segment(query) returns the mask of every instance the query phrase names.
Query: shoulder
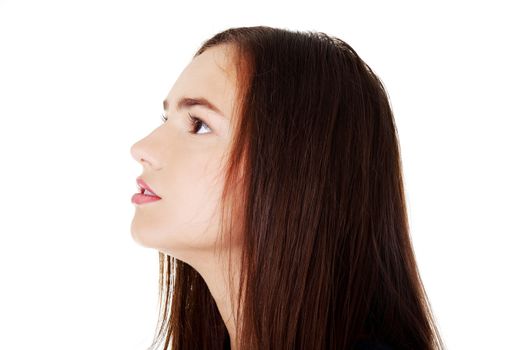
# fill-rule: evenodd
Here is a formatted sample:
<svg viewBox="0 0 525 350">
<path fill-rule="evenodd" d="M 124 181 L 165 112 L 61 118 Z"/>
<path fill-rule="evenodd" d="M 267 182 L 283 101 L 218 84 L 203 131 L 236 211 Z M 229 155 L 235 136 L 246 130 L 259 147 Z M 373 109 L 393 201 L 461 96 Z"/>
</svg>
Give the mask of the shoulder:
<svg viewBox="0 0 525 350">
<path fill-rule="evenodd" d="M 355 350 L 394 350 L 394 349 L 384 342 L 377 340 L 361 340 L 356 343 Z"/>
</svg>

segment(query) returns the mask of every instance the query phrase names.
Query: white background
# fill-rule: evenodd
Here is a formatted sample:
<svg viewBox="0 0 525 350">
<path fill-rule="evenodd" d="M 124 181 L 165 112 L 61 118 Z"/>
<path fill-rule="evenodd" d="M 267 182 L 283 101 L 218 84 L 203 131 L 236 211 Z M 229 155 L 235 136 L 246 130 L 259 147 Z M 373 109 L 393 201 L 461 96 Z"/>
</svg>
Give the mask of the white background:
<svg viewBox="0 0 525 350">
<path fill-rule="evenodd" d="M 86 1 L 0 1 L 0 177 L 2 192 L 0 207 L 0 349 L 144 349 L 150 344 L 157 318 L 158 252 L 138 245 L 131 238 L 130 225 L 135 209 L 130 199 L 143 168 L 131 158 L 130 146 L 161 123 L 162 101 L 199 45 L 218 31 L 237 26 L 267 25 L 294 30 L 317 30 L 345 39 L 381 78 L 389 94 L 399 133 L 412 238 L 421 274 L 445 343 L 449 349 L 525 349 L 522 339 L 525 289 L 523 282 L 524 249 L 524 92 L 523 11 L 509 2 L 436 2 L 432 5 L 415 2 L 321 2 L 316 4 L 262 1 L 256 3 L 92 0 Z"/>
</svg>

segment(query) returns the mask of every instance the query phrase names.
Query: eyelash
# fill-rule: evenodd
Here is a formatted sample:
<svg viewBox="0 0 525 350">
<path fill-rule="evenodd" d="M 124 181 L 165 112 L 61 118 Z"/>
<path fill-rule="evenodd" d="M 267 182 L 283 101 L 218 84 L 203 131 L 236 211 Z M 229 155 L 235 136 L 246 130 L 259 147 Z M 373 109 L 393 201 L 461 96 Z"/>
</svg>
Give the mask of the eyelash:
<svg viewBox="0 0 525 350">
<path fill-rule="evenodd" d="M 194 116 L 189 113 L 188 114 L 188 119 L 193 128 L 192 129 L 190 132 L 192 134 L 200 134 L 195 131 L 195 127 L 198 126 L 205 125 L 211 132 L 211 128 L 209 128 L 209 126 L 199 118 Z M 161 114 L 161 120 L 162 120 L 164 124 L 168 119 L 164 114 Z M 200 127 L 196 129 L 198 130 L 201 128 Z"/>
</svg>

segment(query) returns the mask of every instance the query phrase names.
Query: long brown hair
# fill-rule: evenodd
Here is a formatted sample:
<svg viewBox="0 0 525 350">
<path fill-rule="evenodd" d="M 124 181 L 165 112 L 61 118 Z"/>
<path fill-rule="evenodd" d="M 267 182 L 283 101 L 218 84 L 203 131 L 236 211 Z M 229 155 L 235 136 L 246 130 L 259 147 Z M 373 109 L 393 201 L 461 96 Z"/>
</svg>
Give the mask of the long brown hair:
<svg viewBox="0 0 525 350">
<path fill-rule="evenodd" d="M 227 29 L 206 40 L 194 57 L 215 45 L 224 44 L 234 47 L 238 89 L 235 123 L 222 201 L 223 219 L 219 237 L 224 238 L 235 230 L 240 233 L 243 240 L 237 316 L 237 336 L 240 349 L 346 349 L 365 339 L 380 340 L 395 349 L 444 349 L 418 270 L 409 232 L 397 131 L 387 94 L 380 79 L 346 42 L 321 32 L 304 32 L 260 26 Z M 152 347 L 163 341 L 165 349 L 230 349 L 229 335 L 213 298 L 205 282 L 198 272 L 185 262 L 159 252 L 159 304 L 163 306 Z"/>
</svg>

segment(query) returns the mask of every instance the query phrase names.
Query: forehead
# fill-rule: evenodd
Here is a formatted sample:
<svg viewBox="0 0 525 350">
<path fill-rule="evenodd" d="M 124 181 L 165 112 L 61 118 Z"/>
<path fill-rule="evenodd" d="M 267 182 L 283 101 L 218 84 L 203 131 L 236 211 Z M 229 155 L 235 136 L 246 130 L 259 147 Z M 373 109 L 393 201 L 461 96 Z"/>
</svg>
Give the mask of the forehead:
<svg viewBox="0 0 525 350">
<path fill-rule="evenodd" d="M 236 79 L 235 70 L 232 64 L 232 49 L 227 45 L 220 45 L 209 48 L 191 61 L 184 69 L 175 82 L 166 98 L 168 100 L 170 109 L 174 108 L 175 102 L 182 97 L 188 97 L 193 98 L 202 97 L 208 100 L 218 107 L 226 116 L 230 117 L 233 106 L 236 86 Z"/>
</svg>

